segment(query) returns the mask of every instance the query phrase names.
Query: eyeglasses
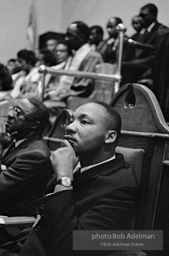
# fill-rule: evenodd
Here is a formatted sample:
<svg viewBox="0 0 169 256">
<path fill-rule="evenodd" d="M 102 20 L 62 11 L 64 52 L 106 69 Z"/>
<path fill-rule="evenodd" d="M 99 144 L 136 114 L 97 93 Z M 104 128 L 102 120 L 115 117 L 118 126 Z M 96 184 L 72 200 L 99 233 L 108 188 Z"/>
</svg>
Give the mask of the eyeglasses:
<svg viewBox="0 0 169 256">
<path fill-rule="evenodd" d="M 11 106 L 10 108 L 9 106 L 8 113 L 10 115 L 16 115 L 17 117 L 24 116 L 24 115 L 23 111 L 19 108 L 15 106 Z"/>
</svg>

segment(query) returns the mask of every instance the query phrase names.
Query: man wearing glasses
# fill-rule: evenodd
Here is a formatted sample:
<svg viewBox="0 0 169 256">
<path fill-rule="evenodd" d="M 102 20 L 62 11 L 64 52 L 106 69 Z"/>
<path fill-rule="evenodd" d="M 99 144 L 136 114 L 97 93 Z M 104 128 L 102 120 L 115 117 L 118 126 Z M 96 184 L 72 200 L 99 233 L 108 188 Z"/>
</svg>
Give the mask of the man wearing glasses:
<svg viewBox="0 0 169 256">
<path fill-rule="evenodd" d="M 37 199 L 41 197 L 45 191 L 46 185 L 52 172 L 52 167 L 50 161 L 50 153 L 48 148 L 42 138 L 42 134 L 47 124 L 48 124 L 49 114 L 48 110 L 41 101 L 35 98 L 28 99 L 21 99 L 14 103 L 9 109 L 5 126 L 0 129 L 0 162 L 1 166 L 0 175 L 0 215 L 11 216 L 36 216 Z M 9 233 L 5 230 L 0 229 L 0 243 L 4 243 L 10 239 Z"/>
</svg>

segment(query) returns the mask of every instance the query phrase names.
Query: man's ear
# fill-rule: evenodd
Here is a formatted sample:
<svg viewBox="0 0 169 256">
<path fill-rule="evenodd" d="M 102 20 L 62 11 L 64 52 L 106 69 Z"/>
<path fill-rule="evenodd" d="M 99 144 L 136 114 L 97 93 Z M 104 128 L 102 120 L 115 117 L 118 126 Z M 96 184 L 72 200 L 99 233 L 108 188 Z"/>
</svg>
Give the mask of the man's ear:
<svg viewBox="0 0 169 256">
<path fill-rule="evenodd" d="M 105 143 L 114 143 L 116 141 L 117 137 L 117 132 L 113 130 L 109 131 L 108 131 L 105 139 Z"/>
<path fill-rule="evenodd" d="M 79 41 L 82 42 L 84 41 L 84 36 L 81 32 L 79 35 Z"/>
<path fill-rule="evenodd" d="M 40 123 L 39 121 L 36 121 L 32 123 L 31 128 L 32 130 L 36 130 L 39 129 Z"/>
</svg>

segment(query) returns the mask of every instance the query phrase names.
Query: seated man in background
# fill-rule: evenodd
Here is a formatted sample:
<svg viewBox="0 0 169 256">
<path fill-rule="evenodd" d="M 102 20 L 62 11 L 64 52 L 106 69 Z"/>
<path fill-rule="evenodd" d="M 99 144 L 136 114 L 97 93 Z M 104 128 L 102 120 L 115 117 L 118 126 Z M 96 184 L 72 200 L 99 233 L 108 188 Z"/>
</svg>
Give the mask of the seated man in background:
<svg viewBox="0 0 169 256">
<path fill-rule="evenodd" d="M 89 41 L 90 31 L 89 27 L 85 23 L 81 21 L 75 21 L 70 24 L 67 29 L 66 37 L 65 38 L 68 43 L 70 48 L 74 53 L 71 61 L 67 63 L 65 69 L 69 71 L 76 71 L 95 72 L 95 66 L 103 62 L 101 55 L 97 51 L 92 50 L 88 42 Z M 72 96 L 76 96 L 87 97 L 91 94 L 94 88 L 94 83 L 93 79 L 86 78 L 82 77 L 83 78 L 78 78 L 73 76 L 69 76 L 63 75 L 60 79 L 59 83 L 55 92 L 48 95 L 49 97 L 49 102 L 48 99 L 44 102 L 46 106 L 50 109 L 50 112 L 56 115 L 58 114 L 58 108 L 65 108 L 67 105 L 67 101 L 68 97 Z"/>
<path fill-rule="evenodd" d="M 34 52 L 29 50 L 24 49 L 24 50 L 19 51 L 17 55 L 18 56 L 18 60 L 21 66 L 21 70 L 25 72 L 25 76 L 20 86 L 17 84 L 14 85 L 14 89 L 11 93 L 12 98 L 24 98 L 32 96 L 37 96 L 37 90 L 40 77 L 39 70 L 39 68 L 35 66 L 37 59 Z"/>
<path fill-rule="evenodd" d="M 17 71 L 17 66 L 16 59 L 11 58 L 11 59 L 8 60 L 6 66 L 10 74 L 12 75 L 17 72 L 16 71 L 20 72 L 19 71 L 18 69 Z"/>
<path fill-rule="evenodd" d="M 53 181 L 54 190 L 40 201 L 40 213 L 42 217 L 32 230 L 21 252 L 21 256 L 32 255 L 30 256 L 45 255 L 51 256 L 56 255 L 68 256 L 66 255 L 86 255 L 84 251 L 73 251 L 73 230 L 120 230 L 131 229 L 138 207 L 138 185 L 132 168 L 126 164 L 122 155 L 115 152 L 121 128 L 121 119 L 118 113 L 111 107 L 105 103 L 99 102 L 91 102 L 83 105 L 76 109 L 70 124 L 66 127 L 64 140 L 62 144 L 62 147 L 52 153 L 51 159 L 55 174 Z M 87 255 L 110 255 L 110 251 L 87 251 Z M 81 169 L 75 171 L 74 169 L 77 164 L 78 160 L 80 161 Z"/>
<path fill-rule="evenodd" d="M 56 47 L 57 65 L 52 65 L 52 68 L 57 70 L 62 69 L 67 70 L 69 67 L 72 60 L 72 51 L 70 47 L 68 42 L 65 40 L 61 40 L 63 41 L 59 41 Z M 44 100 L 51 100 L 51 101 L 57 97 L 57 92 L 59 83 L 62 81 L 62 77 L 63 76 L 59 75 L 46 74 L 45 79 L 45 89 Z M 48 106 L 49 108 L 51 107 L 49 106 Z"/>
<path fill-rule="evenodd" d="M 41 65 L 45 65 L 50 67 L 56 65 L 56 59 L 53 55 L 51 51 L 45 48 L 41 49 L 40 48 L 38 55 L 37 53 L 37 58 L 36 67 L 39 67 Z"/>
<path fill-rule="evenodd" d="M 50 129 L 54 122 L 60 112 L 66 105 L 65 101 L 59 101 L 58 88 L 60 88 L 59 84 L 63 81 L 61 80 L 66 76 L 57 75 L 47 74 L 46 73 L 45 80 L 44 102 L 44 103 L 48 108 L 50 112 L 50 116 L 49 121 L 50 119 L 49 125 L 45 133 L 47 133 Z M 56 47 L 56 49 L 57 65 L 51 67 L 56 70 L 64 69 L 62 70 L 67 70 L 69 67 L 72 60 L 72 51 L 69 45 L 69 43 L 65 40 L 61 41 L 59 41 Z"/>
<path fill-rule="evenodd" d="M 26 98 L 30 92 L 32 96 L 36 96 L 37 92 L 38 85 L 40 77 L 40 75 L 38 71 L 38 67 L 35 67 L 36 61 L 37 60 L 34 52 L 24 49 L 20 50 L 17 54 L 18 61 L 20 65 L 21 72 L 18 72 L 18 75 L 13 83 L 13 89 L 11 92 L 0 99 L 2 101 L 1 104 L 3 104 L 3 101 L 6 100 L 10 101 L 11 99 L 20 98 Z"/>
<path fill-rule="evenodd" d="M 91 50 L 89 43 L 88 44 L 90 34 L 90 30 L 89 28 L 84 22 L 80 21 L 75 21 L 77 22 L 72 22 L 68 27 L 67 29 L 66 38 L 65 38 L 68 42 L 71 49 L 74 53 L 72 60 L 67 70 L 72 71 L 80 71 L 93 72 L 97 64 L 102 63 L 102 59 L 100 54 L 98 52 Z M 63 100 L 70 96 L 82 96 L 86 97 L 90 95 L 93 89 L 93 83 L 92 79 L 82 78 L 78 78 L 70 76 L 64 76 L 63 78 L 62 76 L 62 81 L 60 82 L 57 94 L 59 99 Z"/>
<path fill-rule="evenodd" d="M 117 57 L 119 40 L 118 35 L 117 27 L 119 24 L 123 24 L 123 22 L 121 18 L 117 17 L 113 17 L 109 18 L 106 26 L 107 32 L 109 36 L 109 37 L 101 42 L 97 48 L 97 51 L 101 54 L 104 61 L 104 62 L 113 64 L 116 63 L 117 63 Z M 126 43 L 127 39 L 127 37 L 125 34 L 123 49 L 123 54 L 122 56 L 123 60 L 129 59 L 131 58 L 130 53 L 130 48 L 128 48 L 128 44 Z"/>
<path fill-rule="evenodd" d="M 49 37 L 46 42 L 46 48 L 52 53 L 55 58 L 56 62 L 57 61 L 56 52 L 56 47 L 58 43 L 58 40 L 57 39 L 53 37 Z"/>
<path fill-rule="evenodd" d="M 102 27 L 98 25 L 96 25 L 91 27 L 90 28 L 90 34 L 89 41 L 91 48 L 92 49 L 97 51 L 97 48 L 99 48 L 99 46 L 103 40 L 103 38 L 104 32 Z"/>
<path fill-rule="evenodd" d="M 132 17 L 131 24 L 133 28 L 135 31 L 135 32 L 131 37 L 131 39 L 136 40 L 137 40 L 140 35 L 140 33 L 142 29 L 142 18 L 138 15 L 136 15 Z"/>
<path fill-rule="evenodd" d="M 9 109 L 6 125 L 2 125 L 0 132 L 0 161 L 1 166 L 0 175 L 0 215 L 11 216 L 36 216 L 37 204 L 38 198 L 42 197 L 49 179 L 52 174 L 52 168 L 50 160 L 50 151 L 42 138 L 42 134 L 49 120 L 49 114 L 48 110 L 42 102 L 35 98 L 21 99 L 13 103 Z M 4 242 L 10 238 L 10 236 L 4 229 L 0 229 L 0 242 Z"/>
</svg>

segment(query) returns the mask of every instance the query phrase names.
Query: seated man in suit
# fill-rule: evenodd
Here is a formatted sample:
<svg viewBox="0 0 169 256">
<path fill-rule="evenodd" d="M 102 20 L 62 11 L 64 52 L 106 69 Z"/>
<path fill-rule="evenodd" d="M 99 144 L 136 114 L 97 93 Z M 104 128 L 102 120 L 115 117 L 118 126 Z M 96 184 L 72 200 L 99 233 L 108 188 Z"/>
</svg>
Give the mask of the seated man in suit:
<svg viewBox="0 0 169 256">
<path fill-rule="evenodd" d="M 90 29 L 84 22 L 80 21 L 75 21 L 68 26 L 65 39 L 71 51 L 74 53 L 71 59 L 69 57 L 64 68 L 65 70 L 72 71 L 76 71 L 95 72 L 95 66 L 103 62 L 101 55 L 97 51 L 92 50 L 88 42 L 90 34 Z M 91 94 L 94 88 L 94 80 L 89 78 L 82 77 L 78 78 L 78 77 L 62 75 L 60 78 L 59 83 L 56 87 L 55 93 L 52 92 L 44 102 L 45 105 L 49 108 L 51 116 L 51 121 L 53 116 L 56 118 L 60 111 L 67 106 L 67 101 L 68 97 L 72 96 L 76 96 L 87 97 Z"/>
<path fill-rule="evenodd" d="M 106 27 L 107 32 L 108 34 L 108 38 L 102 41 L 97 48 L 97 51 L 101 54 L 104 61 L 104 62 L 109 63 L 113 63 L 111 64 L 117 63 L 117 57 L 119 41 L 117 26 L 120 24 L 123 24 L 123 22 L 121 18 L 119 17 L 110 17 L 108 20 Z M 123 60 L 130 59 L 130 48 L 128 47 L 128 43 L 126 43 L 127 39 L 128 38 L 126 34 L 124 36 L 123 55 L 123 57 L 122 55 Z"/>
<path fill-rule="evenodd" d="M 142 29 L 142 18 L 138 15 L 136 15 L 132 17 L 131 24 L 132 26 L 135 31 L 135 32 L 131 37 L 131 39 L 136 40 L 137 40 L 138 36 L 139 38 L 140 32 Z"/>
<path fill-rule="evenodd" d="M 21 99 L 13 103 L 9 109 L 6 124 L 0 130 L 0 164 L 1 168 L 0 173 L 0 215 L 11 216 L 36 216 L 37 212 L 37 201 L 43 194 L 46 188 L 47 183 L 53 171 L 50 160 L 50 151 L 42 138 L 42 134 L 49 120 L 49 114 L 48 110 L 42 102 L 35 98 L 31 98 L 29 99 Z M 5 234 L 5 230 L 0 229 L 0 241 L 4 242 L 11 237 Z"/>
<path fill-rule="evenodd" d="M 116 154 L 115 150 L 120 132 L 121 128 L 121 119 L 118 113 L 111 107 L 105 103 L 99 102 L 91 102 L 83 105 L 76 109 L 70 124 L 66 127 L 64 140 L 62 144 L 62 147 L 52 153 L 51 158 L 52 164 L 55 172 L 55 176 L 52 181 L 54 185 L 53 192 L 48 193 L 40 202 L 40 210 L 41 218 L 31 232 L 21 252 L 21 256 L 32 255 L 49 255 L 47 256 L 60 255 L 64 256 L 71 255 L 86 255 L 83 251 L 73 251 L 72 242 L 74 230 L 120 230 L 131 229 L 133 220 L 135 219 L 138 203 L 138 185 L 135 176 L 131 167 L 125 163 L 123 156 L 120 154 Z M 100 251 L 88 251 L 87 255 L 99 255 Z M 79 159 L 81 168 L 78 172 L 76 166 Z M 110 252 L 101 251 L 102 255 L 110 255 Z"/>
<path fill-rule="evenodd" d="M 101 44 L 103 40 L 104 32 L 102 27 L 98 25 L 93 25 L 95 26 L 90 27 L 90 32 L 89 43 L 91 47 L 91 49 L 93 49 L 97 51 L 97 48 L 98 50 L 100 44 Z"/>
</svg>

